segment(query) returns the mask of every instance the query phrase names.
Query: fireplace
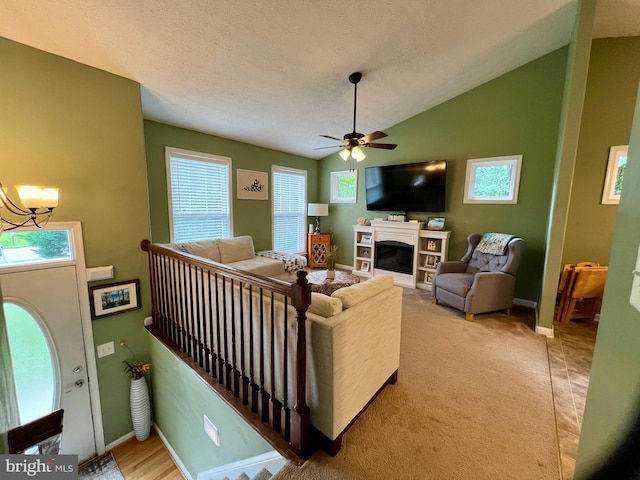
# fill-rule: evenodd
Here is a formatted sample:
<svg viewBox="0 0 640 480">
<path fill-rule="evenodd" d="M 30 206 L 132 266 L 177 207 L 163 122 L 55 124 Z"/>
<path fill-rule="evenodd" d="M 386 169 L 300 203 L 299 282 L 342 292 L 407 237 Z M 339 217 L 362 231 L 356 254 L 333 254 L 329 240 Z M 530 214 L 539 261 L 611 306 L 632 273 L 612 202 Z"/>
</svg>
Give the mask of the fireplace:
<svg viewBox="0 0 640 480">
<path fill-rule="evenodd" d="M 414 246 L 403 242 L 389 240 L 384 241 L 379 241 L 375 242 L 375 252 L 374 267 L 377 269 L 412 275 L 413 269 Z"/>
</svg>

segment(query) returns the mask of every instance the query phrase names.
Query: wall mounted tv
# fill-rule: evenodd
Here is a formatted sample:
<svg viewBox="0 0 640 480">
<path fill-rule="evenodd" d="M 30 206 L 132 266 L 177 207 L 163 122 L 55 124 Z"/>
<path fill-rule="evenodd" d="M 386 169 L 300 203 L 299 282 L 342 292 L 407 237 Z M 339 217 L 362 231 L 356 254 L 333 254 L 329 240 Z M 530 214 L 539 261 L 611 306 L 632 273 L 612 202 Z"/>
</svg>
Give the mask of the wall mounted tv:
<svg viewBox="0 0 640 480">
<path fill-rule="evenodd" d="M 415 163 L 365 168 L 366 196 L 367 210 L 380 211 L 429 212 L 445 212 L 446 160 L 440 160 Z"/>
</svg>

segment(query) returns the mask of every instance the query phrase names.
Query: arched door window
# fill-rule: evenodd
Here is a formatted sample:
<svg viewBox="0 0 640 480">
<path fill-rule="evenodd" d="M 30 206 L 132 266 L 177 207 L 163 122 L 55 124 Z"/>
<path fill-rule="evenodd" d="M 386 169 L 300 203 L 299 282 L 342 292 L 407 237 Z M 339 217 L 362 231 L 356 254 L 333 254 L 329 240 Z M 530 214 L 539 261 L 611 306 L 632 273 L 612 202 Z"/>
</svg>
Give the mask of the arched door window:
<svg viewBox="0 0 640 480">
<path fill-rule="evenodd" d="M 37 314 L 21 305 L 5 299 L 4 306 L 5 319 L 9 343 L 9 347 L 20 419 L 20 424 L 24 424 L 48 414 L 57 408 L 58 396 L 56 389 L 58 373 L 56 352 L 54 350 L 53 343 L 44 323 Z"/>
</svg>

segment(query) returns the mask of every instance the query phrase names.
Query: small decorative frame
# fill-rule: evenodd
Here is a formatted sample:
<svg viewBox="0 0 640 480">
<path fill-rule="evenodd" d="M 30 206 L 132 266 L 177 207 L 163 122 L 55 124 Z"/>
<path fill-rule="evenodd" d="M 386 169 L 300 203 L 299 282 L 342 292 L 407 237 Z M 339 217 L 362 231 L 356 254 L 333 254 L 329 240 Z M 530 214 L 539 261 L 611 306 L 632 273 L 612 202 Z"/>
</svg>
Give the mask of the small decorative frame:
<svg viewBox="0 0 640 480">
<path fill-rule="evenodd" d="M 463 203 L 468 204 L 517 204 L 523 154 L 498 157 L 471 159 L 467 160 L 464 194 Z"/>
<path fill-rule="evenodd" d="M 131 280 L 89 287 L 90 299 L 91 318 L 95 320 L 103 317 L 141 308 L 139 300 L 140 296 L 140 283 L 138 279 Z"/>
<path fill-rule="evenodd" d="M 437 240 L 429 239 L 427 242 L 427 244 L 426 249 L 429 251 L 437 251 L 438 249 L 438 244 Z"/>
<path fill-rule="evenodd" d="M 619 204 L 621 189 L 624 173 L 627 164 L 628 148 L 627 144 L 622 146 L 612 146 L 609 150 L 609 156 L 603 191 L 601 204 Z"/>
<path fill-rule="evenodd" d="M 364 272 L 369 272 L 370 265 L 369 262 L 363 262 L 361 266 L 361 271 Z"/>
<path fill-rule="evenodd" d="M 331 172 L 330 179 L 330 203 L 356 203 L 357 199 L 357 170 L 345 171 Z"/>
<path fill-rule="evenodd" d="M 365 234 L 361 236 L 360 244 L 361 243 L 370 245 L 372 242 L 372 236 L 369 234 Z"/>
<path fill-rule="evenodd" d="M 430 268 L 436 268 L 437 265 L 439 260 L 439 257 L 434 255 L 427 255 L 425 259 L 425 267 Z"/>
<path fill-rule="evenodd" d="M 428 219 L 427 226 L 427 230 L 444 230 L 445 226 L 445 218 L 441 217 L 429 217 Z"/>
<path fill-rule="evenodd" d="M 426 272 L 425 277 L 425 282 L 428 283 L 432 283 L 435 275 L 433 272 Z"/>
<path fill-rule="evenodd" d="M 237 179 L 237 199 L 262 200 L 268 200 L 268 192 L 269 188 L 268 181 L 268 173 L 259 171 L 246 170 L 236 169 Z"/>
</svg>

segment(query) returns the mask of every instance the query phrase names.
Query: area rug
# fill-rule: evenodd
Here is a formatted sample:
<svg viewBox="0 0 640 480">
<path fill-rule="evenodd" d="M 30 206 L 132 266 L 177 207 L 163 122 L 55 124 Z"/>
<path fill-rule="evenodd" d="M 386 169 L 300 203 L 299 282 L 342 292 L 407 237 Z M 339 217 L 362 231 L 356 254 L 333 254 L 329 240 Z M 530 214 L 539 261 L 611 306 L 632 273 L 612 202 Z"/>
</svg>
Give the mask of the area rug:
<svg viewBox="0 0 640 480">
<path fill-rule="evenodd" d="M 107 480 L 125 480 L 110 451 L 80 466 L 78 480 L 92 479 Z"/>
</svg>

